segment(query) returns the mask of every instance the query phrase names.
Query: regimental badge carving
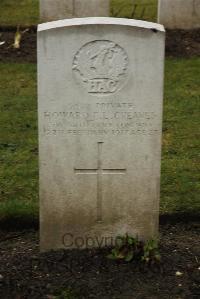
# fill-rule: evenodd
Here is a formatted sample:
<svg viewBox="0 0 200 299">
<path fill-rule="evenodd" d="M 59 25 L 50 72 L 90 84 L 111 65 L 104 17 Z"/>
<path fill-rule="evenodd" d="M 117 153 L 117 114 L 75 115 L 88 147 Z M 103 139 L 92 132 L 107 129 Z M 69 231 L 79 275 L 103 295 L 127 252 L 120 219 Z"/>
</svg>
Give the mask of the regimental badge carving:
<svg viewBox="0 0 200 299">
<path fill-rule="evenodd" d="M 117 44 L 111 41 L 105 40 L 95 40 L 84 45 L 76 54 L 73 61 L 73 71 L 77 80 L 83 85 L 90 94 L 99 95 L 107 95 L 112 94 L 120 90 L 124 85 L 127 80 L 128 76 L 128 57 L 126 51 L 121 47 Z"/>
</svg>

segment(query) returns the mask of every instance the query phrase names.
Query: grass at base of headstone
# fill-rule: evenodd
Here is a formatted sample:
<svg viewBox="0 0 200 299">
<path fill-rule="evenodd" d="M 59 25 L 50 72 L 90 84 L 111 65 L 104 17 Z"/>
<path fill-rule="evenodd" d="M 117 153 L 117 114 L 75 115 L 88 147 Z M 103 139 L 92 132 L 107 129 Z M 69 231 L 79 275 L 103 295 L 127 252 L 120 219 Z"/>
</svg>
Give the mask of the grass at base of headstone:
<svg viewBox="0 0 200 299">
<path fill-rule="evenodd" d="M 16 25 L 25 26 L 36 25 L 39 21 L 39 0 L 17 0 L 19 1 L 11 0 L 1 0 L 0 5 L 0 12 L 1 10 L 0 19 L 0 25 L 7 26 L 18 26 Z M 119 17 L 140 19 L 148 21 L 156 21 L 157 17 L 157 0 L 111 0 L 110 7 L 110 16 L 115 17 Z"/>
<path fill-rule="evenodd" d="M 3 229 L 14 229 L 18 230 L 19 229 L 34 228 L 38 228 L 39 226 L 38 217 L 39 219 L 38 212 L 38 203 L 33 201 L 20 200 L 16 199 L 16 200 L 12 199 L 12 200 L 5 201 L 0 204 L 0 227 Z"/>
<path fill-rule="evenodd" d="M 38 203 L 38 167 L 37 120 L 36 71 L 36 66 L 33 64 L 18 64 L 0 63 L 0 109 L 1 113 L 0 126 L 0 221 L 27 222 L 37 221 L 39 212 Z M 166 66 L 164 111 L 163 144 L 161 188 L 161 214 L 186 213 L 200 214 L 200 171 L 199 150 L 200 140 L 199 136 L 200 102 L 199 78 L 200 58 L 194 58 L 192 59 L 167 59 Z"/>
<path fill-rule="evenodd" d="M 0 221 L 10 221 L 10 219 L 22 220 L 32 218 L 38 218 L 38 159 L 37 136 L 37 129 L 36 78 L 36 66 L 31 64 L 7 64 L 0 63 L 1 70 L 0 75 L 0 109 L 1 113 L 0 124 L 0 209 Z"/>
<path fill-rule="evenodd" d="M 0 25 L 7 26 L 5 25 L 14 26 L 20 25 L 23 26 L 28 26 L 37 24 L 39 21 L 39 1 L 37 0 L 1 0 L 0 3 L 0 12 L 1 10 L 0 19 Z"/>
<path fill-rule="evenodd" d="M 199 152 L 200 142 L 200 132 L 199 128 L 200 122 L 200 58 L 194 58 L 192 59 L 168 59 L 166 63 L 165 90 L 164 112 L 163 141 L 161 188 L 161 213 L 173 213 L 177 212 L 200 213 L 200 156 Z"/>
</svg>

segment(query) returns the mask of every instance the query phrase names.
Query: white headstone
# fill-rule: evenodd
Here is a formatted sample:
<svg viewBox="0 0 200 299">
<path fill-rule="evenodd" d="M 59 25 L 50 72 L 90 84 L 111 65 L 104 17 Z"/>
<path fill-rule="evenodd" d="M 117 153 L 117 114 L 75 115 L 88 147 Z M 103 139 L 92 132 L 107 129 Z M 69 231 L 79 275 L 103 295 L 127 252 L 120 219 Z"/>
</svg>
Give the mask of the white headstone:
<svg viewBox="0 0 200 299">
<path fill-rule="evenodd" d="M 110 0 L 40 0 L 40 14 L 41 20 L 45 21 L 49 21 L 76 17 L 93 17 L 97 16 L 101 17 L 105 17 L 109 16 L 109 10 Z"/>
<path fill-rule="evenodd" d="M 41 250 L 92 246 L 96 247 L 112 244 L 117 236 L 128 234 L 146 238 L 155 237 L 158 231 L 159 199 L 162 120 L 164 41 L 165 33 L 162 25 L 127 19 L 103 18 L 85 18 L 58 21 L 39 25 L 38 32 L 38 82 L 40 181 L 40 208 Z"/>
<path fill-rule="evenodd" d="M 171 29 L 189 29 L 200 28 L 200 0 L 159 0 L 158 18 L 158 22 L 164 25 L 166 28 Z"/>
</svg>

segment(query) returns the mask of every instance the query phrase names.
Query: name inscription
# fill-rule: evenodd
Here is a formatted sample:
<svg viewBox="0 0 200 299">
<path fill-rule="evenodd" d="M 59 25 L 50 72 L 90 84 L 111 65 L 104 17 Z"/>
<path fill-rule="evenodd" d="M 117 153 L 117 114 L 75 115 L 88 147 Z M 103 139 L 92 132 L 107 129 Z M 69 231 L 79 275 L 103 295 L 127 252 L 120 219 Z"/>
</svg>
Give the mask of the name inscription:
<svg viewBox="0 0 200 299">
<path fill-rule="evenodd" d="M 43 132 L 46 136 L 51 135 L 57 136 L 72 135 L 119 135 L 151 135 L 158 132 L 157 117 L 156 113 L 152 111 L 140 111 L 136 110 L 134 103 L 111 103 L 106 103 L 76 104 L 68 104 L 69 110 L 63 111 L 44 111 L 43 116 L 44 120 L 43 124 Z"/>
</svg>

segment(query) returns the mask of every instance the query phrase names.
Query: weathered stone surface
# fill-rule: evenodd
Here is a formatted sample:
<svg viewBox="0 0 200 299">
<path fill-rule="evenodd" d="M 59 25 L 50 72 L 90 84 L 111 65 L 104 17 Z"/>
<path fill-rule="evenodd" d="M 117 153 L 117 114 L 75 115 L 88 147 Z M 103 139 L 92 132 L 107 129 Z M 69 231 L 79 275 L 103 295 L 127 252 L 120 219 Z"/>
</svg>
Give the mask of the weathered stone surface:
<svg viewBox="0 0 200 299">
<path fill-rule="evenodd" d="M 107 18 L 86 18 L 59 21 L 38 25 L 38 82 L 40 185 L 40 208 L 41 250 L 78 247 L 101 246 L 112 244 L 117 236 L 126 234 L 137 235 L 142 238 L 154 237 L 158 231 L 160 168 L 162 121 L 163 76 L 164 52 L 164 30 L 162 25 L 134 20 Z"/>
<path fill-rule="evenodd" d="M 159 0 L 158 18 L 158 22 L 162 24 L 167 28 L 172 29 L 189 29 L 200 28 L 200 0 Z"/>
<path fill-rule="evenodd" d="M 91 1 L 85 0 L 75 0 L 74 3 L 74 16 L 77 17 L 104 17 L 109 16 L 110 6 L 110 0 L 89 0 Z"/>
<path fill-rule="evenodd" d="M 40 12 L 41 20 L 45 21 L 49 21 L 68 18 L 79 17 L 93 17 L 97 16 L 101 17 L 105 17 L 109 16 L 110 1 L 108 0 L 40 0 Z"/>
<path fill-rule="evenodd" d="M 72 18 L 73 16 L 73 4 L 74 0 L 40 0 L 40 17 L 42 21 L 50 21 L 55 20 L 68 18 Z"/>
</svg>

